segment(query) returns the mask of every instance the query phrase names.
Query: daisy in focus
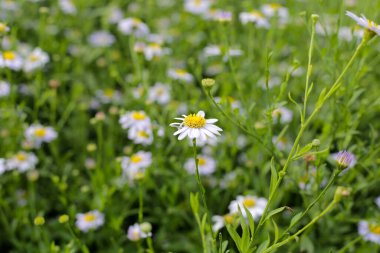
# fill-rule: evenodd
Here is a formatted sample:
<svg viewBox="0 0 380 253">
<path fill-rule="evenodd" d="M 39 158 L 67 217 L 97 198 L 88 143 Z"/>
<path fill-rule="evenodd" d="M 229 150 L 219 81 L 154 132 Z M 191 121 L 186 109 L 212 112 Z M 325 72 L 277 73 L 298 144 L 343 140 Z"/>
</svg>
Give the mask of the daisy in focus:
<svg viewBox="0 0 380 253">
<path fill-rule="evenodd" d="M 346 15 L 348 16 L 357 22 L 357 24 L 377 34 L 378 35 L 380 35 L 380 26 L 373 21 L 369 20 L 363 15 L 360 17 L 349 11 L 346 11 Z"/>
<path fill-rule="evenodd" d="M 372 223 L 365 221 L 360 221 L 358 225 L 358 231 L 365 241 L 370 241 L 376 243 L 380 245 L 380 224 Z"/>
<path fill-rule="evenodd" d="M 254 219 L 256 220 L 261 217 L 265 209 L 266 203 L 267 205 L 267 200 L 264 198 L 249 195 L 245 196 L 237 196 L 236 200 L 234 200 L 230 203 L 229 208 L 231 214 L 237 214 L 239 211 L 239 207 L 244 217 L 248 217 L 247 216 L 246 212 L 244 208 L 245 206 L 251 214 Z"/>
<path fill-rule="evenodd" d="M 93 210 L 86 213 L 78 213 L 76 216 L 76 223 L 75 223 L 78 229 L 83 232 L 88 232 L 89 230 L 96 229 L 104 224 L 104 214 L 103 214 L 97 210 Z"/>
<path fill-rule="evenodd" d="M 183 122 L 178 123 L 173 123 L 169 126 L 179 128 L 173 135 L 178 135 L 178 140 L 182 140 L 187 136 L 191 139 L 198 139 L 205 141 L 208 137 L 212 138 L 216 138 L 216 135 L 220 135 L 219 131 L 224 131 L 220 128 L 213 124 L 219 120 L 215 119 L 205 119 L 205 115 L 204 111 L 200 111 L 196 114 L 182 115 L 183 118 L 174 118 Z"/>
<path fill-rule="evenodd" d="M 46 127 L 38 124 L 34 124 L 30 126 L 25 130 L 25 136 L 27 141 L 34 144 L 32 145 L 37 148 L 41 146 L 42 143 L 49 143 L 55 139 L 57 138 L 57 132 L 51 127 Z"/>
</svg>

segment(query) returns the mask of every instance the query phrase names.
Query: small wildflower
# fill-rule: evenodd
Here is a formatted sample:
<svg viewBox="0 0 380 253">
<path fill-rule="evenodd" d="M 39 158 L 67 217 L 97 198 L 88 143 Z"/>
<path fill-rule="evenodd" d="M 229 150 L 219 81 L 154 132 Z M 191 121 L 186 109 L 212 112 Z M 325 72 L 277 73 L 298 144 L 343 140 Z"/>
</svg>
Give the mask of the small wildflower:
<svg viewBox="0 0 380 253">
<path fill-rule="evenodd" d="M 102 31 L 97 31 L 92 33 L 89 37 L 88 40 L 91 45 L 95 47 L 108 47 L 112 45 L 114 43 L 116 39 L 115 38 L 110 32 L 101 30 Z"/>
<path fill-rule="evenodd" d="M 31 72 L 37 69 L 39 69 L 46 65 L 49 61 L 49 57 L 48 54 L 41 49 L 39 48 L 35 48 L 33 51 L 28 54 L 24 62 L 23 70 L 26 72 Z"/>
<path fill-rule="evenodd" d="M 10 28 L 5 24 L 1 22 L 0 23 L 0 35 L 4 34 L 10 30 Z"/>
<path fill-rule="evenodd" d="M 235 215 L 231 214 L 226 214 L 222 216 L 218 215 L 214 215 L 212 218 L 213 223 L 214 223 L 212 227 L 213 232 L 217 232 L 218 231 L 228 224 L 233 224 L 233 223 L 235 219 Z"/>
<path fill-rule="evenodd" d="M 64 223 L 68 222 L 69 220 L 69 216 L 65 214 L 64 215 L 60 215 L 58 218 L 59 223 L 63 224 Z"/>
<path fill-rule="evenodd" d="M 258 11 L 253 11 L 249 12 L 243 12 L 239 14 L 239 18 L 240 22 L 244 25 L 248 23 L 253 23 L 259 28 L 268 28 L 270 27 L 270 23 L 262 13 Z"/>
<path fill-rule="evenodd" d="M 120 22 L 118 24 L 118 29 L 122 34 L 127 35 L 133 35 L 137 37 L 141 37 L 145 36 L 149 34 L 149 30 L 148 26 L 139 19 L 137 18 L 125 18 L 127 19 L 120 20 Z"/>
<path fill-rule="evenodd" d="M 151 232 L 144 232 L 141 226 L 142 224 L 140 225 L 136 223 L 134 225 L 130 226 L 129 226 L 127 234 L 128 239 L 132 241 L 139 241 L 139 240 L 144 238 L 151 237 Z"/>
<path fill-rule="evenodd" d="M 293 117 L 293 112 L 287 108 L 285 107 L 281 107 L 277 108 L 272 111 L 272 115 L 273 119 L 277 120 L 283 124 L 290 123 Z"/>
<path fill-rule="evenodd" d="M 150 166 L 152 163 L 152 154 L 149 152 L 140 151 L 128 157 L 126 156 L 121 158 L 121 166 L 123 171 L 123 175 L 127 177 L 130 182 L 140 179 L 144 177 L 146 168 Z"/>
<path fill-rule="evenodd" d="M 96 229 L 104 224 L 104 214 L 103 214 L 97 210 L 93 210 L 86 213 L 78 213 L 76 216 L 76 223 L 75 223 L 78 229 L 85 233 L 89 231 L 89 230 Z"/>
<path fill-rule="evenodd" d="M 209 11 L 210 6 L 211 4 L 210 0 L 185 0 L 184 7 L 186 11 L 195 14 L 203 14 Z"/>
<path fill-rule="evenodd" d="M 360 16 L 362 17 L 359 17 L 353 13 L 349 11 L 346 11 L 346 15 L 353 19 L 353 20 L 357 22 L 357 24 L 377 34 L 378 35 L 380 35 L 380 26 L 373 21 L 369 20 L 363 15 Z"/>
<path fill-rule="evenodd" d="M 21 69 L 23 65 L 23 60 L 21 56 L 17 53 L 13 51 L 2 51 L 4 52 L 0 52 L 0 68 L 9 68 L 9 69 L 17 71 Z"/>
<path fill-rule="evenodd" d="M 365 241 L 370 241 L 380 245 L 380 224 L 368 222 L 366 221 L 360 221 L 358 225 L 358 231 Z"/>
<path fill-rule="evenodd" d="M 183 122 L 179 123 L 173 123 L 169 125 L 179 129 L 173 134 L 178 136 L 178 140 L 183 140 L 187 135 L 191 139 L 198 139 L 205 140 L 209 137 L 212 138 L 216 138 L 216 135 L 220 135 L 219 131 L 224 131 L 220 128 L 213 124 L 219 120 L 215 119 L 205 119 L 205 113 L 202 111 L 200 111 L 196 114 L 182 115 L 183 118 L 174 118 Z"/>
<path fill-rule="evenodd" d="M 166 104 L 170 101 L 170 88 L 168 85 L 161 83 L 155 83 L 155 85 L 149 89 L 148 94 L 148 101 L 152 102 L 156 102 L 161 105 L 165 105 Z"/>
<path fill-rule="evenodd" d="M 44 217 L 41 216 L 37 216 L 36 218 L 35 216 L 34 223 L 36 226 L 40 226 L 44 225 L 45 221 Z"/>
<path fill-rule="evenodd" d="M 25 130 L 25 136 L 27 141 L 31 142 L 36 148 L 40 147 L 43 142 L 48 143 L 52 141 L 57 138 L 57 132 L 51 127 L 46 127 L 39 124 L 34 124 L 30 126 Z"/>
<path fill-rule="evenodd" d="M 199 155 L 197 159 L 198 159 L 198 162 L 199 174 L 204 175 L 208 175 L 212 174 L 215 170 L 216 166 L 216 162 L 212 157 L 204 155 Z M 184 167 L 188 173 L 193 174 L 195 174 L 196 170 L 195 162 L 193 158 L 191 158 L 187 160 L 184 166 Z"/>
<path fill-rule="evenodd" d="M 2 97 L 6 97 L 10 94 L 11 88 L 9 83 L 4 81 L 0 81 L 0 98 Z"/>
<path fill-rule="evenodd" d="M 376 198 L 375 201 L 376 205 L 380 208 L 380 196 Z"/>
<path fill-rule="evenodd" d="M 168 76 L 175 80 L 183 81 L 187 83 L 189 83 L 193 81 L 193 76 L 185 70 L 183 69 L 169 69 L 168 72 Z"/>
<path fill-rule="evenodd" d="M 356 162 L 355 156 L 351 153 L 347 151 L 341 151 L 333 155 L 333 157 L 335 160 L 339 169 L 342 170 L 354 166 L 354 165 Z"/>
<path fill-rule="evenodd" d="M 261 217 L 264 211 L 265 207 L 268 201 L 264 198 L 249 195 L 247 196 L 242 196 L 240 195 L 234 200 L 230 203 L 229 208 L 231 214 L 238 214 L 239 209 L 239 207 L 244 217 L 248 216 L 247 215 L 244 207 L 246 207 L 251 214 L 254 219 L 256 220 Z"/>
<path fill-rule="evenodd" d="M 10 171 L 11 170 L 15 169 L 21 172 L 24 172 L 29 170 L 34 169 L 38 161 L 37 157 L 32 153 L 28 153 L 23 151 L 21 151 L 16 154 L 7 160 L 7 167 Z"/>
</svg>

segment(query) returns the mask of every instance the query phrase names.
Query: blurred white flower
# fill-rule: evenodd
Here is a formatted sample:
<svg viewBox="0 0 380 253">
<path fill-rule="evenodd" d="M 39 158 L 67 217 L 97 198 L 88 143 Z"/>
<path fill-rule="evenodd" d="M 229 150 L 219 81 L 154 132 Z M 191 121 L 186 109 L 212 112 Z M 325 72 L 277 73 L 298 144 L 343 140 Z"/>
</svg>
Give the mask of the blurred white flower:
<svg viewBox="0 0 380 253">
<path fill-rule="evenodd" d="M 123 129 L 134 128 L 139 129 L 143 129 L 151 126 L 151 121 L 150 119 L 144 111 L 129 111 L 131 112 L 127 112 L 120 117 L 119 122 L 121 125 Z"/>
<path fill-rule="evenodd" d="M 23 70 L 26 72 L 30 72 L 43 67 L 44 66 L 49 62 L 49 58 L 48 54 L 39 48 L 35 48 L 26 58 L 24 62 Z"/>
<path fill-rule="evenodd" d="M 9 83 L 4 81 L 0 81 L 0 98 L 3 97 L 5 97 L 9 95 L 11 90 L 10 84 Z"/>
<path fill-rule="evenodd" d="M 198 162 L 199 174 L 202 175 L 208 175 L 212 174 L 215 170 L 216 166 L 216 162 L 212 157 L 204 155 L 200 155 L 196 158 L 198 158 Z M 196 168 L 194 158 L 189 158 L 186 162 L 184 166 L 184 167 L 188 173 L 193 174 L 197 173 L 196 172 Z"/>
<path fill-rule="evenodd" d="M 144 54 L 146 60 L 150 61 L 156 58 L 169 54 L 170 50 L 167 48 L 163 48 L 160 44 L 156 43 L 150 43 L 141 48 Z"/>
<path fill-rule="evenodd" d="M 112 24 L 116 24 L 117 23 L 121 20 L 123 19 L 123 15 L 124 15 L 121 9 L 117 7 L 112 7 L 109 13 L 108 22 Z"/>
<path fill-rule="evenodd" d="M 21 151 L 16 154 L 7 160 L 6 164 L 8 169 L 10 170 L 14 170 L 15 169 L 21 172 L 24 172 L 29 170 L 34 169 L 38 161 L 37 157 L 32 153 L 24 152 L 25 151 Z"/>
<path fill-rule="evenodd" d="M 121 166 L 123 171 L 123 175 L 127 177 L 129 181 L 133 181 L 140 178 L 144 176 L 145 172 L 145 169 L 151 165 L 152 161 L 152 155 L 150 152 L 140 151 L 136 153 L 129 157 L 126 156 L 121 158 Z"/>
<path fill-rule="evenodd" d="M 241 23 L 245 25 L 245 24 L 250 23 L 255 23 L 257 27 L 269 28 L 270 27 L 270 23 L 262 13 L 258 11 L 252 11 L 250 12 L 243 12 L 239 14 L 239 19 Z"/>
<path fill-rule="evenodd" d="M 148 101 L 151 102 L 156 102 L 161 105 L 164 105 L 170 102 L 170 88 L 168 85 L 161 83 L 157 82 L 156 84 L 149 89 L 148 94 Z"/>
<path fill-rule="evenodd" d="M 101 103 L 106 104 L 114 102 L 118 102 L 120 101 L 122 97 L 120 92 L 117 90 L 110 88 L 109 88 L 102 90 L 98 90 L 96 91 L 96 95 L 99 99 Z"/>
<path fill-rule="evenodd" d="M 153 140 L 153 135 L 151 126 L 148 126 L 144 128 L 130 128 L 128 132 L 128 138 L 134 142 L 136 144 L 148 145 L 152 144 Z"/>
<path fill-rule="evenodd" d="M 212 216 L 212 222 L 214 223 L 212 227 L 213 232 L 216 232 L 223 228 L 226 224 L 232 224 L 234 220 L 234 216 L 230 214 L 227 214 L 222 216 L 216 215 Z"/>
<path fill-rule="evenodd" d="M 231 57 L 235 57 L 243 55 L 243 51 L 239 49 L 234 49 L 222 50 L 224 49 L 217 45 L 209 45 L 203 50 L 204 54 L 204 56 L 208 57 L 217 56 L 223 56 L 223 61 L 226 62 Z"/>
<path fill-rule="evenodd" d="M 256 220 L 261 217 L 263 213 L 267 203 L 267 199 L 260 197 L 260 198 L 255 196 L 249 195 L 245 196 L 239 195 L 237 198 L 230 203 L 229 208 L 231 214 L 238 214 L 239 212 L 239 207 L 244 217 L 248 217 L 247 216 L 246 212 L 244 208 L 245 206 L 251 214 L 254 219 Z"/>
<path fill-rule="evenodd" d="M 215 125 L 214 124 L 219 120 L 215 119 L 205 119 L 205 115 L 204 111 L 200 111 L 196 114 L 182 115 L 183 118 L 174 118 L 183 122 L 179 123 L 173 123 L 169 126 L 179 128 L 173 135 L 178 135 L 178 140 L 182 140 L 188 136 L 191 139 L 200 139 L 205 140 L 209 137 L 212 138 L 216 138 L 216 135 L 220 135 L 219 131 L 224 131 Z"/>
<path fill-rule="evenodd" d="M 184 7 L 186 11 L 195 14 L 202 14 L 206 13 L 209 9 L 211 5 L 211 2 L 208 0 L 185 0 Z"/>
<path fill-rule="evenodd" d="M 133 225 L 128 227 L 127 238 L 132 241 L 138 241 L 141 239 L 149 237 L 152 235 L 151 232 L 144 232 L 141 225 L 140 225 L 136 223 Z"/>
<path fill-rule="evenodd" d="M 169 69 L 168 72 L 168 76 L 173 79 L 176 80 L 183 81 L 189 83 L 193 81 L 193 76 L 185 70 L 183 69 Z"/>
<path fill-rule="evenodd" d="M 375 201 L 376 205 L 380 208 L 380 196 L 376 198 Z"/>
<path fill-rule="evenodd" d="M 373 242 L 377 244 L 380 244 L 380 224 L 372 223 L 365 221 L 360 221 L 358 225 L 358 231 L 365 241 L 369 241 Z"/>
<path fill-rule="evenodd" d="M 137 18 L 128 18 L 121 20 L 118 24 L 118 29 L 122 34 L 127 35 L 133 35 L 137 37 L 141 37 L 145 36 L 149 34 L 149 30 L 148 26 L 139 19 Z"/>
<path fill-rule="evenodd" d="M 77 228 L 81 231 L 86 233 L 90 230 L 94 230 L 98 228 L 104 224 L 104 214 L 100 212 L 97 210 L 93 210 L 86 213 L 80 213 L 76 214 L 76 221 L 75 223 Z"/>
<path fill-rule="evenodd" d="M 289 148 L 289 144 L 290 144 L 288 139 L 284 136 L 281 136 L 280 138 L 277 136 L 273 136 L 272 141 L 273 145 L 274 143 L 276 147 L 280 150 L 284 150 L 288 148 Z"/>
<path fill-rule="evenodd" d="M 37 148 L 40 147 L 43 142 L 48 143 L 52 141 L 57 138 L 57 132 L 51 127 L 46 127 L 39 124 L 32 124 L 32 125 L 28 127 L 25 131 L 25 136 L 27 141 L 34 144 L 32 145 Z"/>
<path fill-rule="evenodd" d="M 6 160 L 2 158 L 0 158 L 0 175 L 3 174 L 7 169 L 8 171 L 8 167 L 6 165 Z"/>
<path fill-rule="evenodd" d="M 206 19 L 209 19 L 214 20 L 220 22 L 228 22 L 232 21 L 232 12 L 219 9 L 214 9 L 216 10 L 211 10 L 205 15 Z"/>
<path fill-rule="evenodd" d="M 73 15 L 77 13 L 77 10 L 75 6 L 72 1 L 73 0 L 59 0 L 59 6 L 61 9 L 63 13 L 67 14 L 71 14 Z"/>
<path fill-rule="evenodd" d="M 111 33 L 107 31 L 102 30 L 100 31 L 96 31 L 91 34 L 88 39 L 89 42 L 92 46 L 97 47 L 108 47 L 112 45 L 115 41 L 115 37 Z"/>
<path fill-rule="evenodd" d="M 9 31 L 11 29 L 4 23 L 0 22 L 0 35 L 3 35 Z"/>
<path fill-rule="evenodd" d="M 17 53 L 12 51 L 2 51 L 4 52 L 0 52 L 0 68 L 8 68 L 17 71 L 21 69 L 23 65 L 23 60 L 21 56 Z"/>
<path fill-rule="evenodd" d="M 285 107 L 278 107 L 272 111 L 272 118 L 277 121 L 282 122 L 280 123 L 285 124 L 291 122 L 293 117 L 293 112 Z"/>
<path fill-rule="evenodd" d="M 284 20 L 288 18 L 289 15 L 288 10 L 288 9 L 284 7 L 279 4 L 275 3 L 272 3 L 268 4 L 264 4 L 261 8 L 262 13 L 266 16 L 271 17 L 278 15 L 279 18 Z"/>
</svg>

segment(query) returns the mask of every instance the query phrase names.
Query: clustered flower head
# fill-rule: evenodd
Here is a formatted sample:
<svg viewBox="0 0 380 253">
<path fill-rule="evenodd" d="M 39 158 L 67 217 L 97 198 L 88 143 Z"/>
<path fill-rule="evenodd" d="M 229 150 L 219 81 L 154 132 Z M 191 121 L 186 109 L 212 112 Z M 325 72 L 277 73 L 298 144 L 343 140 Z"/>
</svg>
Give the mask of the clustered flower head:
<svg viewBox="0 0 380 253">
<path fill-rule="evenodd" d="M 178 136 L 178 140 L 182 140 L 187 137 L 191 139 L 199 139 L 203 141 L 208 138 L 216 138 L 216 135 L 220 135 L 219 131 L 224 131 L 220 128 L 213 124 L 219 120 L 215 119 L 205 119 L 205 115 L 204 111 L 200 111 L 196 114 L 182 115 L 183 118 L 174 118 L 183 122 L 179 123 L 173 123 L 169 125 L 179 129 L 173 134 Z"/>
</svg>

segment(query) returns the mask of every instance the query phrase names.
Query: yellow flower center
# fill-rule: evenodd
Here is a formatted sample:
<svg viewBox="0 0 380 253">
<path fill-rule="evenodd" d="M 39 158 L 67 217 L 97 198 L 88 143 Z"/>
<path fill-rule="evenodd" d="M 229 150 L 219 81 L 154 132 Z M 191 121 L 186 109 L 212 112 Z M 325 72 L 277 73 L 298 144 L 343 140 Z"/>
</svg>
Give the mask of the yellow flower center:
<svg viewBox="0 0 380 253">
<path fill-rule="evenodd" d="M 138 25 L 142 23 L 142 21 L 141 20 L 137 18 L 133 18 L 132 21 L 133 21 L 133 25 Z"/>
<path fill-rule="evenodd" d="M 34 133 L 36 137 L 42 138 L 43 137 L 46 135 L 46 129 L 42 128 L 37 128 Z"/>
<path fill-rule="evenodd" d="M 142 161 L 143 160 L 141 156 L 135 154 L 131 156 L 131 162 L 134 163 L 138 163 Z"/>
<path fill-rule="evenodd" d="M 252 198 L 247 198 L 243 200 L 243 205 L 248 208 L 251 208 L 255 206 L 256 205 L 256 201 Z"/>
<path fill-rule="evenodd" d="M 2 23 L 0 23 L 0 33 L 4 33 L 6 30 L 6 25 Z"/>
<path fill-rule="evenodd" d="M 149 46 L 150 47 L 153 49 L 161 49 L 161 46 L 157 43 L 150 43 Z"/>
<path fill-rule="evenodd" d="M 88 213 L 84 215 L 84 220 L 87 222 L 91 222 L 95 220 L 96 218 L 96 216 L 92 213 Z"/>
<path fill-rule="evenodd" d="M 180 69 L 176 69 L 175 72 L 177 75 L 182 76 L 186 75 L 188 73 L 184 70 Z"/>
<path fill-rule="evenodd" d="M 3 58 L 6 60 L 14 60 L 16 56 L 15 55 L 12 51 L 7 51 L 3 52 Z"/>
<path fill-rule="evenodd" d="M 133 119 L 138 120 L 144 120 L 146 117 L 147 116 L 143 113 L 139 112 L 133 112 L 132 117 Z"/>
<path fill-rule="evenodd" d="M 205 118 L 202 117 L 195 114 L 191 114 L 187 116 L 186 116 L 184 120 L 184 125 L 185 125 L 190 128 L 201 128 L 205 126 L 206 122 Z"/>
<path fill-rule="evenodd" d="M 147 132 L 143 131 L 139 131 L 137 134 L 138 136 L 144 138 L 148 138 L 149 136 Z"/>
<path fill-rule="evenodd" d="M 369 229 L 371 233 L 378 235 L 380 235 L 380 225 L 375 225 L 371 224 Z"/>
<path fill-rule="evenodd" d="M 201 5 L 202 4 L 202 0 L 195 0 L 194 4 L 196 5 L 194 6 L 198 6 L 197 7 Z"/>
<path fill-rule="evenodd" d="M 252 11 L 251 14 L 255 17 L 260 18 L 264 18 L 264 16 L 261 12 L 257 11 Z"/>
<path fill-rule="evenodd" d="M 39 57 L 36 55 L 33 54 L 29 56 L 29 59 L 31 62 L 35 62 L 39 60 Z"/>
<path fill-rule="evenodd" d="M 203 158 L 198 158 L 198 165 L 202 166 L 206 164 L 206 160 Z"/>
<path fill-rule="evenodd" d="M 273 9 L 276 10 L 282 7 L 281 6 L 281 5 L 277 3 L 272 3 L 268 5 Z"/>
<path fill-rule="evenodd" d="M 234 220 L 234 218 L 231 214 L 227 214 L 223 216 L 225 223 L 232 224 Z"/>
<path fill-rule="evenodd" d="M 104 96 L 110 98 L 113 96 L 114 92 L 114 90 L 112 89 L 108 89 L 104 90 Z"/>
<path fill-rule="evenodd" d="M 26 159 L 26 155 L 22 153 L 18 153 L 16 156 L 16 159 L 19 161 L 25 161 Z"/>
</svg>

